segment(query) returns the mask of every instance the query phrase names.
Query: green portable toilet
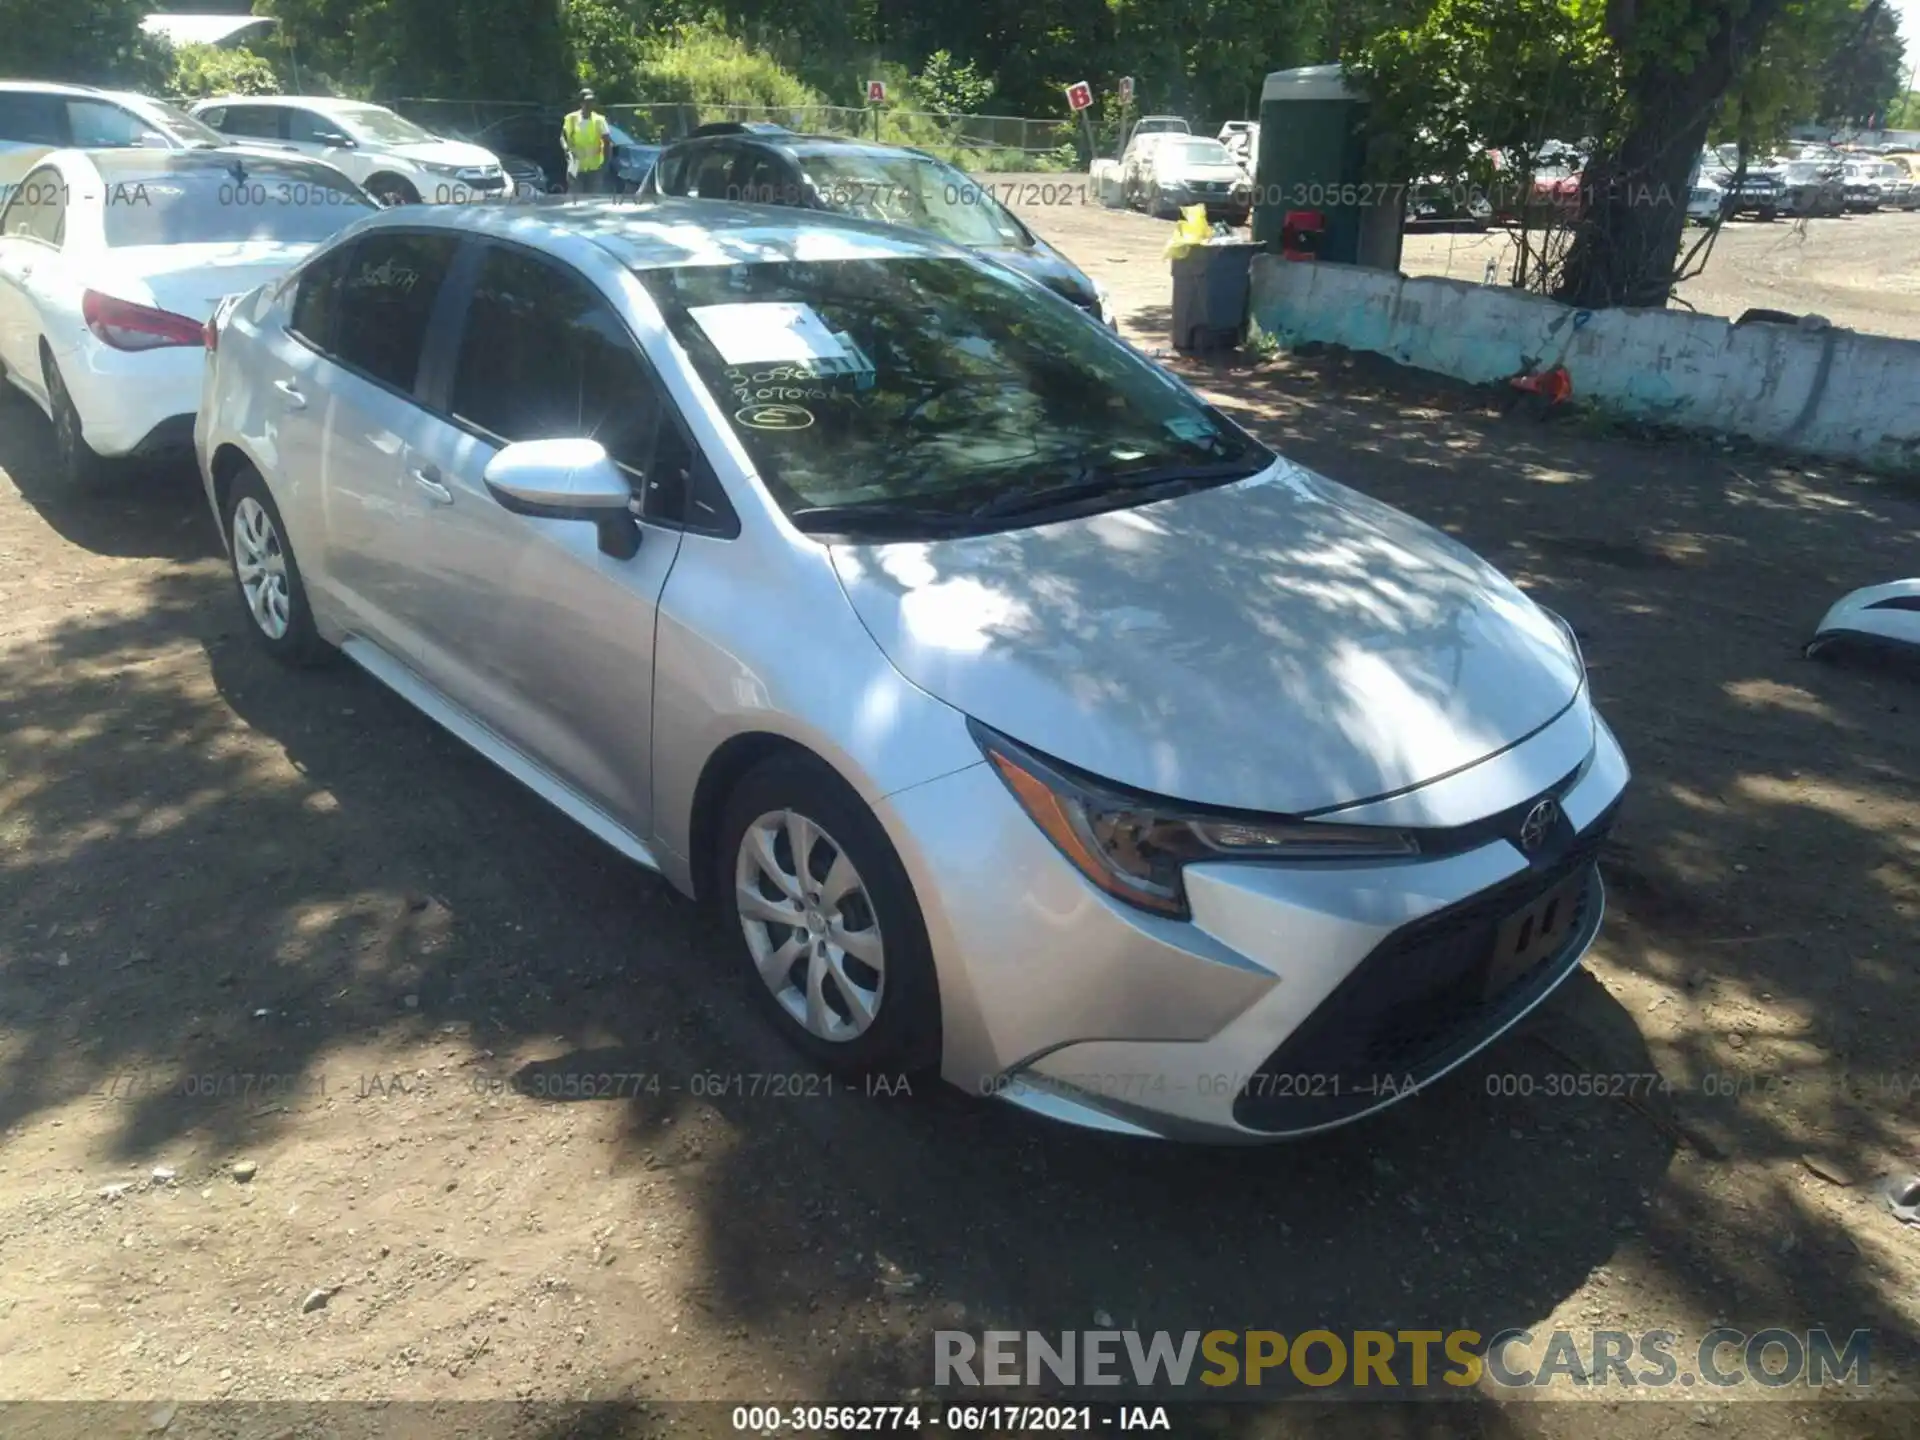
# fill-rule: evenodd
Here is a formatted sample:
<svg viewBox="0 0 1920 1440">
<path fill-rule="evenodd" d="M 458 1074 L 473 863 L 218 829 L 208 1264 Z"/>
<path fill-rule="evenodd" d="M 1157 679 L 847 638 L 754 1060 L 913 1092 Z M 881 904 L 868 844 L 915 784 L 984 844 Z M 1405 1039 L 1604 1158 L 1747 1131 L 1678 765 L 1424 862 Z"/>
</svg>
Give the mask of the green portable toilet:
<svg viewBox="0 0 1920 1440">
<path fill-rule="evenodd" d="M 1253 239 L 1279 249 L 1286 216 L 1294 211 L 1319 211 L 1325 220 L 1316 259 L 1398 268 L 1405 188 L 1366 178 L 1368 106 L 1364 96 L 1348 84 L 1341 65 L 1320 65 L 1270 73 L 1263 85 L 1252 228 Z"/>
</svg>

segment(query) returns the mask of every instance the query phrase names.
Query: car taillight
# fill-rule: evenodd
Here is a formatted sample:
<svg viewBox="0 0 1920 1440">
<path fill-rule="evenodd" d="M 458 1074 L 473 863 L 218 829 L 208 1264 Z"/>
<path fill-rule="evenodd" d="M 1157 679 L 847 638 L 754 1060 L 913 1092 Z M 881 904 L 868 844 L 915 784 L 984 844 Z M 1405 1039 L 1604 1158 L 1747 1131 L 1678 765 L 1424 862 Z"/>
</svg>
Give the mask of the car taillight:
<svg viewBox="0 0 1920 1440">
<path fill-rule="evenodd" d="M 205 349 L 209 352 L 216 352 L 218 347 L 219 332 L 218 325 L 218 311 L 205 322 L 202 328 L 202 341 Z"/>
<path fill-rule="evenodd" d="M 174 346 L 206 344 L 205 326 L 187 316 L 114 298 L 89 290 L 82 297 L 82 314 L 89 330 L 104 343 L 119 350 L 138 351 Z"/>
</svg>

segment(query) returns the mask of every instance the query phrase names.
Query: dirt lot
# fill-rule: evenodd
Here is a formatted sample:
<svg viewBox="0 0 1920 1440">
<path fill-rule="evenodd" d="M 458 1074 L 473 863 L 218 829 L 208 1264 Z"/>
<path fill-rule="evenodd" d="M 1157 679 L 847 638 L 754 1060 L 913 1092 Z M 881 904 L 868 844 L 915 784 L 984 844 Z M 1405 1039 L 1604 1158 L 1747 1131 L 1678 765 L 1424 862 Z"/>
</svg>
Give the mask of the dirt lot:
<svg viewBox="0 0 1920 1440">
<path fill-rule="evenodd" d="M 1913 569 L 1920 502 L 1841 474 L 1492 416 L 1477 395 L 1329 360 L 1188 372 L 1291 455 L 1449 528 L 1572 618 L 1584 635 L 1596 692 L 1638 772 L 1631 808 L 1604 862 L 1613 908 L 1591 965 L 1519 1034 L 1426 1096 L 1319 1142 L 1243 1152 L 1193 1151 L 1074 1134 L 953 1093 L 768 1100 L 728 1078 L 802 1069 L 752 1015 L 709 922 L 347 667 L 289 677 L 254 650 L 190 472 L 143 469 L 93 500 L 38 501 L 46 427 L 17 396 L 0 402 L 0 1399 L 896 1399 L 929 1381 L 933 1328 L 1510 1327 L 1871 1329 L 1881 1394 L 1919 1374 L 1920 1230 L 1901 1228 L 1871 1191 L 1877 1174 L 1919 1163 L 1920 690 L 1907 677 L 1803 662 L 1797 648 L 1832 596 Z M 1400 1436 L 1887 1435 L 1916 1433 L 1916 1409 L 1851 1403 L 1730 1405 L 1701 1391 L 1658 1405 L 1613 1390 L 1591 1404 L 1469 1403 L 1351 1410 L 1339 1428 Z M 1115 294 L 1142 339 L 1165 335 L 1164 227 L 1135 216 L 1074 236 L 1064 207 L 1038 216 Z M 571 1073 L 660 1076 L 660 1092 L 574 1102 L 553 1079 Z M 1309 1434 L 1310 1411 L 1240 1408 L 1217 1433 Z M 562 1434 L 535 1412 L 501 1409 L 466 1432 Z M 36 1433 L 108 1433 L 99 1412 L 38 1412 Z M 1566 1078 L 1658 1075 L 1600 1096 Z M 171 1433 L 243 1433 L 180 1417 Z"/>
</svg>

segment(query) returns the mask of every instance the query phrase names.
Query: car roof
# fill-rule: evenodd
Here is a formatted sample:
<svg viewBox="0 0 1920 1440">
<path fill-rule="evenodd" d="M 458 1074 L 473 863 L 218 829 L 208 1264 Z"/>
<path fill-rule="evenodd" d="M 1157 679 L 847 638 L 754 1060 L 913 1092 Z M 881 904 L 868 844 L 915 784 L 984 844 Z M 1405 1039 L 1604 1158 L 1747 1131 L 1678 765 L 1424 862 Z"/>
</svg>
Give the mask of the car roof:
<svg viewBox="0 0 1920 1440">
<path fill-rule="evenodd" d="M 275 94 L 271 95 L 247 95 L 231 94 L 211 98 L 194 103 L 194 111 L 218 105 L 223 106 L 243 105 L 252 106 L 287 107 L 295 106 L 331 113 L 371 109 L 384 110 L 388 108 L 374 103 L 338 97 Z"/>
<path fill-rule="evenodd" d="M 114 90 L 93 86 L 63 82 L 20 80 L 0 80 L 0 92 L 38 92 L 62 96 L 105 99 L 120 102 L 154 102 L 156 98 L 135 91 Z"/>
<path fill-rule="evenodd" d="M 370 228 L 430 226 L 465 233 L 481 233 L 561 251 L 584 241 L 628 268 L 766 263 L 809 259 L 948 258 L 968 255 L 966 250 L 923 232 L 814 210 L 748 205 L 697 199 L 662 198 L 649 200 L 597 199 L 506 206 L 402 207 L 384 211 L 367 223 Z"/>
<path fill-rule="evenodd" d="M 921 150 L 840 136 L 802 132 L 768 133 L 741 132 L 725 134 L 693 136 L 671 142 L 671 146 L 699 147 L 725 145 L 739 145 L 775 151 L 796 157 L 804 157 L 839 153 L 862 154 L 884 158 L 907 157 L 939 163 L 945 163 Z"/>
</svg>

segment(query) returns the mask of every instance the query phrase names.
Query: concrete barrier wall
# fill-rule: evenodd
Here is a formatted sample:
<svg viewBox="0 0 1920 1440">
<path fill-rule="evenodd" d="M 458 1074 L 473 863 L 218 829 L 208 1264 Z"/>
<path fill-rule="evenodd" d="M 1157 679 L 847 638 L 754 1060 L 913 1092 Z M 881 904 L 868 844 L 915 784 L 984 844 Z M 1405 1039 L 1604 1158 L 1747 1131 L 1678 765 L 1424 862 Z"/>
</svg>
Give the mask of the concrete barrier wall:
<svg viewBox="0 0 1920 1440">
<path fill-rule="evenodd" d="M 1736 327 L 1729 320 L 1676 310 L 1578 310 L 1515 289 L 1261 255 L 1253 260 L 1250 316 L 1286 345 L 1317 341 L 1380 354 L 1400 362 L 1474 383 L 1495 383 L 1523 371 L 1529 358 L 1543 368 L 1562 362 L 1572 377 L 1575 397 L 1635 419 L 1727 434 L 1903 473 L 1920 471 L 1920 343 L 1844 330 L 1755 323 Z"/>
</svg>

